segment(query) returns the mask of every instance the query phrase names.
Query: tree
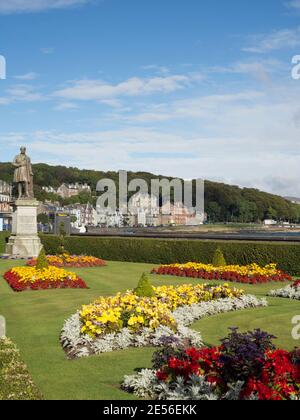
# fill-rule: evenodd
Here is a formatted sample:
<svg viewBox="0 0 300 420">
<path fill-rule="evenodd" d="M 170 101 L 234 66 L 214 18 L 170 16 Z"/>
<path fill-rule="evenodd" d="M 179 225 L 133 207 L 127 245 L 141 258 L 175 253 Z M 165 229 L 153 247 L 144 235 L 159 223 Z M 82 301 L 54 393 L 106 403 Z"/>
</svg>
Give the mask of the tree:
<svg viewBox="0 0 300 420">
<path fill-rule="evenodd" d="M 223 267 L 227 265 L 226 262 L 226 261 L 221 248 L 219 247 L 215 250 L 212 263 L 214 267 Z"/>
<path fill-rule="evenodd" d="M 37 259 L 36 268 L 38 270 L 43 270 L 48 268 L 49 266 L 49 265 L 46 254 L 43 246 L 42 248 Z"/>
<path fill-rule="evenodd" d="M 153 288 L 151 284 L 149 279 L 145 273 L 144 272 L 142 276 L 140 279 L 137 287 L 134 291 L 135 294 L 140 297 L 153 297 L 155 293 Z"/>
<path fill-rule="evenodd" d="M 48 214 L 42 213 L 38 215 L 37 218 L 38 223 L 40 223 L 44 225 L 48 224 L 49 222 L 49 216 L 47 215 Z"/>
<path fill-rule="evenodd" d="M 256 221 L 262 221 L 267 217 L 273 217 L 277 219 L 296 221 L 300 220 L 300 214 L 299 207 L 281 197 L 251 188 L 241 188 L 220 183 L 205 181 L 205 210 L 212 222 L 224 222 L 229 221 L 246 223 Z M 57 201 L 63 205 L 80 203 L 85 204 L 89 202 L 95 206 L 97 198 L 96 189 L 97 182 L 101 179 L 106 178 L 113 180 L 118 187 L 118 180 L 119 176 L 117 172 L 107 172 L 88 170 L 81 170 L 77 168 L 69 168 L 62 166 L 52 166 L 44 164 L 36 164 L 32 166 L 34 171 L 35 195 L 39 201 Z M 51 186 L 56 188 L 63 183 L 87 183 L 91 186 L 92 194 L 86 191 L 82 192 L 77 196 L 64 200 L 56 194 L 46 192 L 42 190 L 42 186 Z M 149 187 L 152 179 L 162 179 L 162 176 L 160 176 L 145 172 L 128 172 L 128 183 L 135 178 L 144 179 Z M 13 169 L 11 163 L 0 163 L 0 179 L 11 183 L 13 179 Z M 193 200 L 195 206 L 195 188 Z"/>
<path fill-rule="evenodd" d="M 60 245 L 57 250 L 57 254 L 60 255 L 68 254 L 68 252 L 65 247 L 66 243 L 66 234 L 65 224 L 62 222 L 59 227 L 59 237 Z"/>
<path fill-rule="evenodd" d="M 207 204 L 206 210 L 210 222 L 216 222 L 221 221 L 221 206 L 216 202 L 212 201 Z"/>
<path fill-rule="evenodd" d="M 75 215 L 71 215 L 71 219 L 70 217 L 71 223 L 73 223 L 73 224 L 77 222 L 78 219 L 77 218 Z"/>
<path fill-rule="evenodd" d="M 274 208 L 270 207 L 269 207 L 266 213 L 266 218 L 269 219 L 275 219 L 276 221 L 277 217 L 277 212 Z"/>
</svg>

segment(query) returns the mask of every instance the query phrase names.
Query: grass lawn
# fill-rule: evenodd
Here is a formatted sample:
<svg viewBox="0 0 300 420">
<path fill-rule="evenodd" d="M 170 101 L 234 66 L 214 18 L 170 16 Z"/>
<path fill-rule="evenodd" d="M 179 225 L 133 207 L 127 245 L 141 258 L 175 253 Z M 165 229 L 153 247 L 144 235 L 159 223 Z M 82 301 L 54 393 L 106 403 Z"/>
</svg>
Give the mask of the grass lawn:
<svg viewBox="0 0 300 420">
<path fill-rule="evenodd" d="M 87 283 L 90 289 L 86 290 L 67 290 L 33 291 L 18 293 L 13 292 L 4 280 L 0 279 L 0 314 L 5 316 L 7 321 L 7 334 L 17 345 L 34 381 L 41 391 L 45 399 L 101 399 L 114 400 L 129 399 L 134 397 L 120 390 L 120 384 L 125 374 L 132 374 L 135 368 L 151 367 L 152 348 L 126 350 L 73 361 L 67 360 L 59 342 L 59 336 L 64 320 L 79 309 L 82 304 L 89 303 L 101 295 L 109 295 L 135 287 L 143 271 L 149 272 L 153 265 L 127 263 L 109 262 L 106 268 L 74 269 Z M 270 307 L 224 314 L 201 320 L 195 324 L 194 328 L 201 332 L 204 340 L 208 344 L 217 344 L 219 339 L 227 334 L 227 327 L 238 326 L 245 330 L 259 327 L 279 337 L 276 344 L 287 349 L 292 349 L 300 344 L 291 338 L 291 319 L 296 315 L 300 315 L 300 302 L 277 298 L 268 298 Z M 263 297 L 270 289 L 284 287 L 280 284 L 270 284 L 258 286 L 247 286 L 241 287 L 247 292 Z M 179 284 L 196 282 L 191 279 L 181 279 L 173 277 L 152 276 L 153 284 Z M 0 275 L 16 264 L 6 261 L 0 261 Z"/>
</svg>

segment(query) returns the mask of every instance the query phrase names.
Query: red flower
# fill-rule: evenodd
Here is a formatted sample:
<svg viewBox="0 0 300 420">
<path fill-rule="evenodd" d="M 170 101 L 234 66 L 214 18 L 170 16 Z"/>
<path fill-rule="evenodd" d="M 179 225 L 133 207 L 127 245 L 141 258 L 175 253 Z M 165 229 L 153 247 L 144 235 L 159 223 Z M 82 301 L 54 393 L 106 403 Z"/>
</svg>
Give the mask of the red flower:
<svg viewBox="0 0 300 420">
<path fill-rule="evenodd" d="M 253 395 L 260 400 L 290 400 L 293 395 L 300 397 L 300 388 L 299 383 L 300 373 L 299 358 L 295 352 L 291 353 L 283 350 L 275 350 L 273 351 L 267 351 L 261 360 L 262 368 L 260 372 L 250 373 L 240 396 L 241 399 L 246 399 Z M 194 348 L 189 348 L 184 351 L 181 356 L 175 357 L 171 357 L 163 368 L 157 372 L 157 378 L 162 381 L 175 381 L 178 376 L 182 377 L 187 381 L 191 375 L 204 375 L 206 381 L 216 384 L 216 388 L 220 395 L 224 395 L 228 390 L 228 386 L 223 379 L 223 370 L 222 355 L 225 349 L 224 345 L 219 347 L 198 349 Z"/>
<path fill-rule="evenodd" d="M 54 282 L 56 281 L 38 281 L 31 283 L 26 284 L 20 281 L 20 278 L 15 274 L 10 271 L 4 274 L 4 278 L 10 286 L 14 291 L 19 292 L 27 290 L 44 290 L 48 289 L 69 288 L 77 288 L 86 289 L 88 288 L 85 282 L 81 278 L 77 277 L 76 281 L 68 280 L 60 281 Z"/>
<path fill-rule="evenodd" d="M 168 374 L 165 372 L 161 371 L 157 371 L 156 374 L 157 379 L 161 381 L 166 381 L 168 377 Z"/>
</svg>

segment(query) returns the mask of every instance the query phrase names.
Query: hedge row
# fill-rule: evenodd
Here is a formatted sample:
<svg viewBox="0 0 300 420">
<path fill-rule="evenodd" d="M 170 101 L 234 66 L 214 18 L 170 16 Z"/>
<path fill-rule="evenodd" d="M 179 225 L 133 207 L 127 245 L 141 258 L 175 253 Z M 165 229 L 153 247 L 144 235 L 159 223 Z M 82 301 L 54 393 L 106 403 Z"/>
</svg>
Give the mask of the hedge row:
<svg viewBox="0 0 300 420">
<path fill-rule="evenodd" d="M 0 400 L 41 400 L 42 398 L 41 393 L 33 382 L 26 366 L 21 359 L 19 350 L 17 348 L 10 339 L 4 338 L 6 339 L 0 339 Z"/>
<path fill-rule="evenodd" d="M 132 238 L 80 237 L 70 237 L 66 239 L 66 247 L 69 252 L 76 255 L 87 254 L 108 260 L 157 264 L 184 263 L 190 261 L 199 261 L 205 263 L 211 263 L 215 249 L 218 247 L 222 248 L 226 260 L 228 264 L 249 264 L 255 262 L 262 266 L 275 261 L 280 269 L 292 275 L 300 275 L 300 244 L 265 242 L 204 241 L 198 240 L 167 240 Z M 42 241 L 46 251 L 49 255 L 55 253 L 59 244 L 58 238 L 54 236 L 42 236 Z"/>
</svg>

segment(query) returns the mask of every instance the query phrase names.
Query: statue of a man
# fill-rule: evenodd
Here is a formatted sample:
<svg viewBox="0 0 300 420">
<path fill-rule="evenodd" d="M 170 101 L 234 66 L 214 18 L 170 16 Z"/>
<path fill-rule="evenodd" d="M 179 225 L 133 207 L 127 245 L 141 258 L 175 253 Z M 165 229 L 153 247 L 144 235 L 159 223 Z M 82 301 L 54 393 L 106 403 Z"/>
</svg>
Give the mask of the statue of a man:
<svg viewBox="0 0 300 420">
<path fill-rule="evenodd" d="M 26 148 L 21 146 L 20 150 L 20 154 L 16 156 L 13 162 L 13 166 L 16 168 L 14 174 L 14 181 L 18 186 L 18 199 L 25 198 L 33 198 L 33 174 L 31 162 L 30 158 L 26 154 Z"/>
</svg>

